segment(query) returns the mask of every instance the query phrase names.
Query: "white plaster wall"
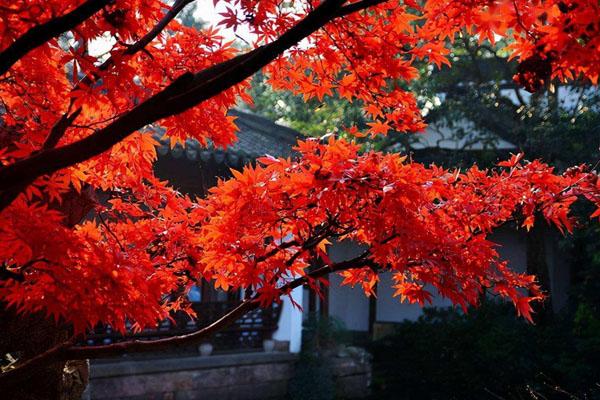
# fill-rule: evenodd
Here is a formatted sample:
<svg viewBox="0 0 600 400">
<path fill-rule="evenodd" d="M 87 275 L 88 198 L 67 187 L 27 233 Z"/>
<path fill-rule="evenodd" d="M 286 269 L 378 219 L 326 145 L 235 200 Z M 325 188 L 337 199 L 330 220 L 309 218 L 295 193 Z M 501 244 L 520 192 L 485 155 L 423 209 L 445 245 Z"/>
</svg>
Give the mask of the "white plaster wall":
<svg viewBox="0 0 600 400">
<path fill-rule="evenodd" d="M 514 271 L 523 273 L 527 271 L 527 237 L 526 232 L 523 228 L 518 230 L 506 228 L 499 228 L 492 233 L 489 237 L 490 240 L 498 245 L 497 250 L 501 258 L 509 262 L 509 267 Z"/>
<path fill-rule="evenodd" d="M 422 314 L 422 309 L 419 304 L 415 304 L 401 303 L 399 299 L 391 297 L 395 291 L 392 287 L 393 283 L 391 273 L 384 273 L 380 275 L 380 282 L 378 286 L 378 296 L 376 322 L 400 322 L 404 320 L 417 320 Z M 526 238 L 524 231 L 517 231 L 504 228 L 500 228 L 490 236 L 490 240 L 499 245 L 497 249 L 502 259 L 509 261 L 509 266 L 514 270 L 520 272 L 526 272 L 527 257 Z M 443 298 L 437 294 L 434 288 L 430 288 L 430 292 L 434 295 L 431 307 L 449 307 L 453 304 L 447 299 Z M 368 315 L 364 318 L 368 319 Z"/>
<path fill-rule="evenodd" d="M 340 286 L 342 279 L 338 274 L 332 274 L 330 277 L 329 302 L 329 315 L 341 321 L 344 325 L 346 329 L 356 331 L 368 331 L 368 322 L 369 300 L 360 287 L 353 288 L 346 286 Z"/>
<path fill-rule="evenodd" d="M 332 274 L 330 278 L 329 299 L 329 314 L 343 322 L 349 330 L 368 331 L 368 319 L 369 301 L 360 288 L 352 288 L 340 285 L 342 278 L 336 274 Z M 417 304 L 401 303 L 398 298 L 392 297 L 394 291 L 392 287 L 391 273 L 382 273 L 380 277 L 380 282 L 378 286 L 377 311 L 376 322 L 400 322 L 404 320 L 416 320 L 422 313 L 421 307 Z M 567 294 L 569 277 L 568 256 L 557 246 L 558 234 L 549 231 L 546 237 L 547 260 L 553 296 L 553 308 L 557 311 L 564 306 Z M 508 261 L 510 268 L 518 272 L 527 272 L 527 235 L 524 229 L 499 228 L 490 236 L 490 240 L 498 244 L 497 249 L 501 258 Z M 350 259 L 360 254 L 364 250 L 352 242 L 342 242 L 330 246 L 329 255 L 333 262 L 337 262 Z M 443 307 L 451 306 L 451 302 L 438 296 L 434 296 L 432 306 Z M 303 305 L 308 306 L 307 300 Z"/>
<path fill-rule="evenodd" d="M 340 287 L 342 278 L 335 274 L 330 276 L 329 303 L 329 314 L 339 319 L 351 330 L 368 331 L 368 317 L 369 301 L 360 288 Z M 399 299 L 392 297 L 395 290 L 392 287 L 391 273 L 382 273 L 378 287 L 376 322 L 400 322 L 404 320 L 416 320 L 422 313 L 421 305 L 415 304 L 401 303 Z M 519 272 L 525 272 L 527 264 L 526 236 L 524 230 L 517 231 L 506 228 L 500 228 L 489 238 L 499 245 L 498 251 L 502 259 L 508 260 L 510 267 Z M 349 259 L 359 255 L 362 249 L 358 246 L 350 242 L 343 242 L 332 245 L 329 249 L 329 254 L 332 260 L 337 262 Z M 434 288 L 430 289 L 434 297 L 431 306 L 440 307 L 448 307 L 452 305 L 450 301 L 437 295 Z"/>
<path fill-rule="evenodd" d="M 380 279 L 378 286 L 378 294 L 376 318 L 376 322 L 400 322 L 406 320 L 415 320 L 422 315 L 422 307 L 418 304 L 412 304 L 405 302 L 401 302 L 399 297 L 393 297 L 394 290 L 393 287 L 392 272 L 387 272 L 379 275 Z M 429 289 L 429 291 L 434 295 L 431 306 L 436 307 L 448 307 L 452 305 L 450 301 L 439 296 L 436 296 L 436 292 L 434 288 Z"/>
<path fill-rule="evenodd" d="M 273 333 L 273 340 L 285 341 L 289 341 L 289 351 L 293 353 L 297 353 L 301 351 L 302 333 L 302 319 L 303 321 L 302 310 L 293 306 L 293 305 L 288 295 L 282 298 L 282 308 L 277 330 Z M 290 293 L 295 303 L 302 305 L 303 303 L 303 287 L 298 287 Z"/>
<path fill-rule="evenodd" d="M 567 304 L 570 279 L 570 275 L 569 254 L 560 247 L 561 233 L 555 228 L 544 225 L 544 244 L 546 255 L 550 288 L 542 288 L 545 290 L 549 290 L 551 294 L 552 307 L 555 312 L 559 311 Z M 491 237 L 492 240 L 502 245 L 498 250 L 502 258 L 509 261 L 509 266 L 514 270 L 518 272 L 527 272 L 527 235 L 526 231 L 522 229 L 518 231 L 506 229 L 498 229 Z"/>
</svg>

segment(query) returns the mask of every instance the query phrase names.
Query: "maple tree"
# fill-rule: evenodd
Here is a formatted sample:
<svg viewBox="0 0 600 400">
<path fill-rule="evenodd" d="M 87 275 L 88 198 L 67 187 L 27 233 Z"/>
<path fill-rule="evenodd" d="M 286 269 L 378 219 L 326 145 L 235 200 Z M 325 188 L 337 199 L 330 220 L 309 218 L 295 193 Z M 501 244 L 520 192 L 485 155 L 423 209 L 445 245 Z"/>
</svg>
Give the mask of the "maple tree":
<svg viewBox="0 0 600 400">
<path fill-rule="evenodd" d="M 164 348 L 176 344 L 196 342 L 254 308 L 277 300 L 302 284 L 312 286 L 327 273 L 341 272 L 347 285 L 360 285 L 369 295 L 381 270 L 393 272 L 397 297 L 425 305 L 431 298 L 430 287 L 462 307 L 476 304 L 486 288 L 512 301 L 521 315 L 531 320 L 530 303 L 543 297 L 534 277 L 513 272 L 501 261 L 488 233 L 511 219 L 531 228 L 538 212 L 562 230 L 572 230 L 569 208 L 581 196 L 600 207 L 600 184 L 596 173 L 579 165 L 560 175 L 542 161 L 524 162 L 521 154 L 499 164 L 496 170 L 453 171 L 411 162 L 398 154 L 361 153 L 358 145 L 338 139 L 299 141 L 297 158 L 285 160 L 265 157 L 212 189 L 206 199 L 191 199 L 153 176 L 156 143 L 146 126 L 161 127 L 173 145 L 191 139 L 224 147 L 235 141 L 235 120 L 225 113 L 241 98 L 249 102 L 249 78 L 262 68 L 271 86 L 318 99 L 335 92 L 340 98 L 362 104 L 370 129 L 361 133 L 354 127 L 344 127 L 356 137 L 424 128 L 417 103 L 403 83 L 419 78 L 414 63 L 449 64 L 447 44 L 464 31 L 493 42 L 497 36 L 510 38 L 508 49 L 520 62 L 515 81 L 532 91 L 557 80 L 587 79 L 596 85 L 600 71 L 600 10 L 597 0 L 554 1 L 490 0 L 449 1 L 339 0 L 281 2 L 273 0 L 214 0 L 226 4 L 219 27 L 194 28 L 182 25 L 175 17 L 194 0 L 176 0 L 172 5 L 153 0 L 17 1 L 0 5 L 0 99 L 2 103 L 0 147 L 0 260 L 2 267 L 0 294 L 4 307 L 25 314 L 41 312 L 70 329 L 73 337 L 1 374 L 3 381 L 24 376 L 33 368 L 53 362 Z M 124 332 L 126 320 L 136 329 L 152 326 L 175 310 L 194 314 L 183 293 L 201 278 L 225 290 L 244 288 L 252 295 L 216 322 L 189 335 L 145 342 L 132 341 L 96 347 L 74 346 L 75 340 L 100 321 Z M 366 246 L 363 255 L 337 264 L 328 259 L 325 248 L 330 241 L 350 239 Z M 255 37 L 251 50 L 238 50 L 218 29 L 236 29 L 246 24 Z M 90 40 L 100 37 L 112 38 L 112 46 L 107 54 L 90 55 Z M 310 268 L 319 257 L 324 267 Z"/>
</svg>

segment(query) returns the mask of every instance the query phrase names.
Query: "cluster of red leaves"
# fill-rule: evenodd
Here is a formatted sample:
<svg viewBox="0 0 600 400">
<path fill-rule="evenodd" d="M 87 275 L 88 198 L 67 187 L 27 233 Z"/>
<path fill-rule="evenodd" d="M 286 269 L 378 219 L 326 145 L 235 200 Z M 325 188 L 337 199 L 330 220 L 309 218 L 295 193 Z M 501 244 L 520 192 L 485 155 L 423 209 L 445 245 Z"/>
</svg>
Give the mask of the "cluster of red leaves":
<svg viewBox="0 0 600 400">
<path fill-rule="evenodd" d="M 406 91 L 405 83 L 419 77 L 415 64 L 422 59 L 440 68 L 449 64 L 447 43 L 463 33 L 477 34 L 482 42 L 486 39 L 494 43 L 498 37 L 510 40 L 508 51 L 521 62 L 515 80 L 530 91 L 535 91 L 555 78 L 564 81 L 584 76 L 596 85 L 600 71 L 600 7 L 595 0 L 547 1 L 503 0 L 452 1 L 442 0 L 421 1 L 381 1 L 364 12 L 348 15 L 316 33 L 267 68 L 273 87 L 294 91 L 304 97 L 321 99 L 336 92 L 340 97 L 363 104 L 366 115 L 372 119 L 370 134 L 385 134 L 391 129 L 398 131 L 414 131 L 422 129 L 424 125 L 412 93 Z M 312 5 L 301 3 L 285 8 L 275 1 L 238 0 L 231 2 L 242 11 L 236 12 L 232 6 L 226 16 L 228 24 L 248 24 L 260 41 L 272 40 L 307 13 Z"/>
<path fill-rule="evenodd" d="M 577 195 L 583 195 L 598 204 L 596 175 L 578 170 L 559 176 L 539 162 L 520 164 L 515 160 L 502 172 L 485 172 L 474 168 L 463 174 L 406 162 L 399 156 L 373 153 L 359 155 L 357 146 L 340 141 L 299 143 L 299 161 L 262 159 L 264 167 L 250 168 L 218 186 L 206 201 L 195 202 L 154 177 L 155 141 L 148 132 L 138 131 L 102 154 L 35 180 L 0 215 L 0 263 L 2 275 L 0 299 L 24 312 L 44 311 L 73 324 L 78 332 L 102 320 L 122 330 L 127 319 L 141 327 L 155 324 L 173 309 L 186 309 L 184 289 L 200 278 L 212 279 L 219 288 L 253 288 L 265 304 L 277 298 L 281 283 L 305 272 L 313 256 L 327 259 L 323 249 L 328 240 L 352 239 L 366 246 L 365 267 L 345 271 L 346 284 L 361 284 L 368 293 L 376 282 L 375 267 L 394 271 L 398 295 L 411 301 L 426 302 L 430 296 L 426 287 L 433 287 L 459 305 L 473 304 L 484 286 L 513 300 L 522 314 L 528 316 L 528 301 L 539 296 L 532 277 L 515 274 L 499 261 L 493 245 L 485 239 L 490 230 L 518 214 L 531 226 L 535 209 L 562 228 L 571 229 L 567 211 Z M 600 67 L 598 2 L 590 0 L 544 0 L 394 1 L 339 1 L 344 12 L 266 67 L 272 85 L 320 99 L 335 92 L 349 101 L 361 102 L 371 122 L 370 134 L 385 134 L 390 130 L 417 130 L 424 127 L 413 95 L 405 90 L 405 82 L 417 78 L 416 63 L 449 64 L 447 42 L 464 30 L 494 41 L 495 35 L 513 37 L 509 50 L 522 62 L 517 80 L 533 90 L 553 77 L 566 80 L 582 75 L 596 83 Z M 73 118 L 54 148 L 77 142 L 116 120 L 175 81 L 184 72 L 199 72 L 241 53 L 214 28 L 192 29 L 172 19 L 165 30 L 140 47 L 140 41 L 164 18 L 170 7 L 158 0 L 110 1 L 62 38 L 34 47 L 0 77 L 0 165 L 10 165 L 45 150 L 50 134 L 65 115 Z M 240 98 L 248 100 L 248 82 L 242 81 L 183 113 L 159 120 L 156 125 L 175 143 L 190 138 L 223 146 L 235 141 L 235 125 L 225 112 Z M 314 10 L 312 1 L 246 0 L 215 0 L 226 4 L 222 25 L 233 30 L 245 23 L 256 36 L 255 46 L 272 42 Z M 99 0 L 75 1 L 14 0 L 0 4 L 0 51 L 5 51 L 34 27 Z M 93 40 L 104 36 L 112 41 L 106 54 L 91 54 Z M 350 12 L 356 6 L 368 4 L 366 11 Z"/>
<path fill-rule="evenodd" d="M 353 268 L 342 272 L 345 284 L 361 284 L 368 294 L 377 280 L 376 271 L 393 271 L 396 294 L 402 299 L 423 304 L 431 300 L 430 286 L 459 306 L 476 304 L 484 287 L 512 300 L 525 317 L 530 318 L 529 302 L 541 296 L 533 277 L 513 272 L 499 259 L 495 246 L 486 236 L 495 228 L 519 215 L 525 226 L 531 226 L 536 210 L 561 229 L 571 230 L 569 208 L 578 196 L 584 196 L 600 206 L 600 184 L 596 176 L 577 168 L 563 175 L 553 175 L 552 168 L 538 161 L 522 164 L 517 158 L 502 164 L 506 167 L 496 171 L 484 171 L 474 167 L 463 173 L 408 162 L 398 154 L 360 153 L 357 145 L 332 139 L 326 145 L 312 140 L 299 143 L 300 157 L 296 161 L 265 157 L 260 160 L 262 166 L 248 167 L 212 189 L 209 197 L 196 204 L 177 194 L 157 194 L 154 188 L 128 193 L 125 200 L 111 200 L 110 208 L 100 209 L 101 223 L 88 221 L 72 229 L 64 226 L 64 216 L 48 207 L 19 200 L 0 215 L 1 254 L 23 278 L 5 282 L 0 292 L 3 299 L 27 312 L 42 310 L 72 322 L 80 331 L 102 320 L 122 330 L 128 317 L 141 327 L 152 325 L 175 309 L 188 310 L 182 296 L 195 277 L 214 281 L 216 286 L 228 290 L 243 288 L 257 292 L 263 305 L 279 299 L 279 288 L 293 278 L 305 275 L 316 256 L 328 261 L 324 245 L 335 240 L 353 240 L 367 250 Z"/>
<path fill-rule="evenodd" d="M 169 23 L 170 32 L 159 35 L 152 44 L 131 55 L 126 51 L 152 28 L 163 15 L 166 6 L 157 0 L 135 1 L 115 1 L 73 30 L 67 43 L 59 43 L 58 38 L 33 50 L 7 72 L 0 83 L 0 99 L 5 112 L 2 116 L 3 126 L 0 136 L 0 163 L 6 164 L 26 157 L 39 150 L 60 115 L 82 109 L 76 120 L 61 139 L 59 145 L 67 144 L 86 137 L 167 86 L 185 71 L 198 71 L 231 58 L 239 52 L 214 29 L 199 30 L 183 26 L 176 19 Z M 68 191 L 71 184 L 78 186 L 89 184 L 103 189 L 134 186 L 144 178 L 152 176 L 151 161 L 156 157 L 152 137 L 141 133 L 131 137 L 124 143 L 90 161 L 59 172 L 52 177 L 51 182 L 39 180 L 34 184 L 39 190 L 51 192 L 51 197 Z M 243 83 L 177 116 L 163 119 L 160 124 L 173 145 L 190 137 L 206 144 L 209 140 L 220 146 L 230 145 L 235 139 L 235 126 L 226 113 L 240 97 L 246 98 L 247 84 Z M 81 2 L 40 2 L 38 6 L 28 1 L 20 1 L 0 9 L 0 29 L 7 32 L 2 38 L 5 47 L 31 27 L 52 17 L 69 11 Z M 117 38 L 107 54 L 90 54 L 94 38 Z M 134 179 L 124 184 L 119 172 L 125 172 Z M 5 139 L 10 131 L 14 135 Z"/>
<path fill-rule="evenodd" d="M 600 24 L 598 20 L 600 13 L 600 5 L 595 0 L 538 0 L 534 1 L 512 0 L 490 1 L 486 0 L 466 1 L 429 0 L 424 7 L 426 21 L 421 32 L 424 38 L 439 39 L 447 36 L 449 40 L 464 29 L 469 33 L 477 33 L 482 41 L 486 39 L 494 43 L 497 38 L 508 38 L 512 40 L 508 48 L 512 58 L 519 58 L 520 68 L 514 79 L 530 91 L 536 91 L 554 78 L 564 81 L 584 76 L 596 85 L 600 74 Z"/>
<path fill-rule="evenodd" d="M 377 270 L 393 271 L 396 295 L 411 302 L 427 303 L 432 295 L 427 288 L 432 287 L 455 304 L 465 307 L 477 303 L 484 287 L 513 301 L 521 314 L 530 319 L 529 301 L 539 298 L 540 293 L 533 277 L 513 272 L 498 257 L 496 246 L 486 239 L 491 230 L 519 216 L 525 226 L 532 225 L 535 212 L 540 211 L 548 221 L 563 229 L 571 230 L 569 208 L 578 196 L 583 196 L 600 206 L 600 184 L 596 176 L 577 168 L 563 175 L 554 174 L 552 168 L 538 161 L 522 163 L 516 158 L 501 165 L 507 167 L 489 172 L 473 167 L 463 173 L 408 162 L 401 155 L 372 152 L 361 154 L 358 146 L 332 138 L 326 145 L 312 140 L 298 143 L 300 157 L 297 161 L 268 158 L 259 159 L 262 166 L 246 168 L 233 179 L 220 182 L 201 205 L 207 214 L 196 243 L 201 247 L 199 263 L 202 273 L 216 279 L 217 285 L 226 289 L 252 286 L 265 295 L 265 304 L 276 299 L 278 286 L 298 275 L 305 275 L 315 252 L 329 262 L 322 252 L 325 243 L 335 240 L 351 240 L 367 250 L 356 268 L 342 272 L 345 284 L 361 284 L 368 294 L 377 280 Z"/>
<path fill-rule="evenodd" d="M 111 200 L 109 208 L 94 204 L 99 218 L 81 223 L 73 227 L 67 225 L 68 214 L 73 208 L 73 203 L 51 204 L 61 210 L 60 212 L 38 202 L 26 202 L 21 197 L 0 215 L 1 257 L 16 278 L 3 281 L 0 290 L 0 297 L 9 305 L 16 305 L 19 311 L 33 312 L 42 310 L 58 320 L 71 322 L 78 333 L 100 322 L 108 323 L 119 329 L 124 329 L 126 319 L 140 326 L 152 326 L 169 315 L 169 311 L 178 309 L 181 299 L 164 297 L 188 281 L 181 272 L 189 256 L 185 246 L 189 234 L 187 210 L 192 207 L 189 200 L 176 193 L 158 192 L 155 187 L 146 186 L 144 191 L 137 189 L 126 194 L 125 200 L 118 198 Z M 77 195 L 75 205 L 82 198 Z M 157 186 L 162 186 L 161 182 L 153 182 Z"/>
</svg>

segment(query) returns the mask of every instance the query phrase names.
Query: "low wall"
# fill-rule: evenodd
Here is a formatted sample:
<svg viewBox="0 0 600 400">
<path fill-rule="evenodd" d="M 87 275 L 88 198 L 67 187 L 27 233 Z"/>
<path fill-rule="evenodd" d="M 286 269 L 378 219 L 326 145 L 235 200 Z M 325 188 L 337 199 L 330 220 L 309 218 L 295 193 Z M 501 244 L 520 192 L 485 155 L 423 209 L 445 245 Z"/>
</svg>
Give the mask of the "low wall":
<svg viewBox="0 0 600 400">
<path fill-rule="evenodd" d="M 288 383 L 294 376 L 297 355 L 286 352 L 257 352 L 220 355 L 202 356 L 187 356 L 163 358 L 132 359 L 122 358 L 115 361 L 96 361 L 90 365 L 90 381 L 82 400 L 209 400 L 213 399 L 224 400 L 287 399 Z M 360 399 L 368 396 L 371 376 L 370 356 L 362 350 L 349 347 L 331 358 L 331 366 L 336 388 L 336 398 L 345 399 Z"/>
<path fill-rule="evenodd" d="M 331 358 L 332 371 L 336 388 L 335 387 L 336 399 L 362 399 L 371 396 L 371 389 L 370 391 L 372 373 L 371 368 L 371 355 L 361 348 L 352 347 L 348 347 L 335 357 Z"/>
<path fill-rule="evenodd" d="M 96 400 L 110 399 L 115 400 L 199 400 L 217 399 L 221 400 L 232 399 L 272 399 L 285 398 L 288 382 L 292 376 L 297 355 L 287 353 L 265 353 L 261 352 L 223 355 L 184 357 L 164 359 L 122 360 L 114 362 L 92 363 L 89 384 L 83 399 Z"/>
</svg>

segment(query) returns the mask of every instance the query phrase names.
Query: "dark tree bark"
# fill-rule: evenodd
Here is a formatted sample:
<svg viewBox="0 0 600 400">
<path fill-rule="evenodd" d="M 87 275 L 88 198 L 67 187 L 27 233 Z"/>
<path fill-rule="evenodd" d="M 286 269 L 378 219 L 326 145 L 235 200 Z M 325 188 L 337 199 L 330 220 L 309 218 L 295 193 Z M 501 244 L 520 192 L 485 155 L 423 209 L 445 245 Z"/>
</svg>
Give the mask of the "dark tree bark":
<svg viewBox="0 0 600 400">
<path fill-rule="evenodd" d="M 87 362 L 83 361 L 75 362 L 68 362 L 64 360 L 57 360 L 52 363 L 35 368 L 31 370 L 27 380 L 15 385 L 2 386 L 1 395 L 2 399 L 21 400 L 71 400 L 80 399 L 87 382 L 88 373 Z M 25 316 L 16 314 L 12 308 L 0 307 L 0 325 L 2 329 L 0 336 L 0 353 L 5 359 L 9 353 L 14 359 L 28 359 L 46 351 L 54 346 L 67 340 L 70 334 L 66 327 L 60 327 L 40 314 L 30 315 Z"/>
</svg>

